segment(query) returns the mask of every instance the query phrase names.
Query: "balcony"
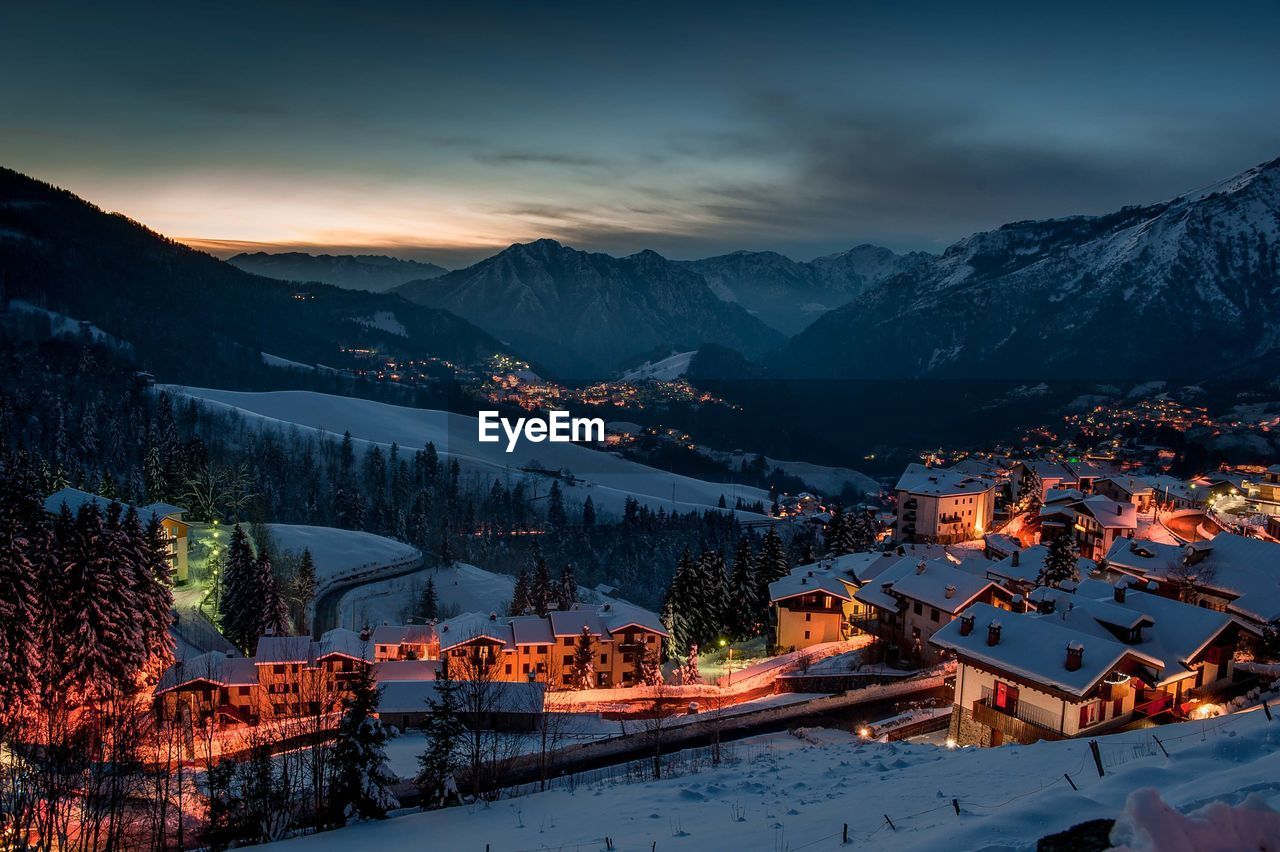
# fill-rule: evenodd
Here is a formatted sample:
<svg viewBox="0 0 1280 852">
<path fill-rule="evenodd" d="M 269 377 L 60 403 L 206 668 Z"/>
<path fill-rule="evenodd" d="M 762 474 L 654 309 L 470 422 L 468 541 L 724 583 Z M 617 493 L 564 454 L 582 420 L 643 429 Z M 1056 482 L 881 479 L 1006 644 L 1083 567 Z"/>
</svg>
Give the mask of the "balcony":
<svg viewBox="0 0 1280 852">
<path fill-rule="evenodd" d="M 915 510 L 918 506 L 918 502 L 916 498 L 911 498 L 903 503 L 903 508 L 909 510 Z"/>
<path fill-rule="evenodd" d="M 974 702 L 972 709 L 974 719 L 980 724 L 1001 732 L 1009 738 L 1021 743 L 1029 743 L 1038 740 L 1057 740 L 1065 737 L 1059 726 L 1059 720 L 1043 709 L 1017 701 L 1004 708 L 995 706 L 993 689 L 984 687 L 982 691 L 982 698 Z"/>
</svg>

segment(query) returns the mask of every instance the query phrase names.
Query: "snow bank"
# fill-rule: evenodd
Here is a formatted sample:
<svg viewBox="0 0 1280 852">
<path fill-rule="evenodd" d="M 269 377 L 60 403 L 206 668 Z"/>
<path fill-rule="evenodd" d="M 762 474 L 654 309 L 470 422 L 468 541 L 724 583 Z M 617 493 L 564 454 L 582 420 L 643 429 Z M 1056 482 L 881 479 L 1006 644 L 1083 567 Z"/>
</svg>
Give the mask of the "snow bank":
<svg viewBox="0 0 1280 852">
<path fill-rule="evenodd" d="M 1245 849 L 1266 851 L 1280 849 L 1280 816 L 1259 794 L 1251 793 L 1237 807 L 1222 801 L 1212 802 L 1188 815 L 1181 814 L 1163 800 L 1155 788 L 1143 788 L 1129 795 L 1123 812 L 1114 825 L 1110 836 L 1114 852 L 1232 852 Z"/>
<path fill-rule="evenodd" d="M 406 575 L 369 583 L 350 590 L 343 594 L 338 603 L 339 624 L 371 625 L 403 623 L 403 613 L 415 602 L 430 579 L 434 585 L 441 611 L 474 612 L 503 612 L 513 595 L 514 580 L 511 576 L 490 572 L 469 564 L 459 563 L 450 568 L 426 568 Z"/>
</svg>

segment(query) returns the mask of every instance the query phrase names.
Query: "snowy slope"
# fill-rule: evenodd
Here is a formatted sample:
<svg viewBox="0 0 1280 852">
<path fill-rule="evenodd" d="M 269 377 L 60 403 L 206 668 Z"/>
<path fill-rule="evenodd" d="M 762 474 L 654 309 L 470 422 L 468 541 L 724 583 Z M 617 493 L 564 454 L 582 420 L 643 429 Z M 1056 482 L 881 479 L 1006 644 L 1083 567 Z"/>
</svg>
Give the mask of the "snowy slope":
<svg viewBox="0 0 1280 852">
<path fill-rule="evenodd" d="M 1153 786 L 1175 808 L 1189 813 L 1216 799 L 1236 804 L 1252 793 L 1275 809 L 1280 800 L 1280 721 L 1269 723 L 1260 711 L 1160 728 L 1159 735 L 1170 756 L 1166 759 L 1146 730 L 1098 738 L 1107 775 L 1097 777 L 1087 741 L 1076 740 L 989 749 L 952 750 L 922 743 L 862 743 L 848 733 L 818 729 L 763 737 L 730 746 L 740 761 L 693 775 L 637 784 L 607 782 L 534 794 L 492 804 L 408 815 L 284 842 L 283 848 L 309 852 L 356 849 L 402 850 L 431 848 L 491 850 L 603 850 L 608 835 L 619 852 L 707 852 L 722 850 L 953 849 L 1033 849 L 1037 839 L 1087 820 L 1120 816 L 1130 791 Z M 842 828 L 847 822 L 853 847 L 842 845 Z M 1064 773 L 1080 788 L 1073 791 Z"/>
<path fill-rule="evenodd" d="M 883 489 L 876 480 L 869 476 L 853 469 L 820 465 L 808 462 L 779 460 L 765 457 L 765 461 L 769 466 L 801 479 L 807 485 L 823 495 L 838 496 L 847 486 L 868 495 L 876 495 Z M 750 463 L 754 458 L 753 454 L 731 453 L 709 451 L 708 455 L 723 460 L 736 467 L 745 462 Z"/>
<path fill-rule="evenodd" d="M 366 532 L 316 526 L 280 524 L 267 524 L 268 528 L 277 547 L 282 551 L 300 552 L 309 548 L 314 560 L 317 578 L 321 583 L 337 575 L 349 573 L 356 569 L 396 563 L 421 556 L 416 548 L 398 541 Z"/>
<path fill-rule="evenodd" d="M 574 485 L 563 484 L 567 501 L 580 503 L 590 496 L 598 510 L 620 514 L 628 494 L 652 507 L 683 511 L 715 508 L 722 494 L 729 500 L 736 488 L 665 472 L 576 445 L 520 442 L 512 453 L 505 453 L 505 443 L 479 443 L 476 418 L 435 410 L 408 408 L 374 401 L 303 391 L 244 392 L 168 386 L 169 392 L 189 395 L 216 407 L 233 408 L 268 425 L 295 424 L 339 439 L 347 429 L 358 442 L 389 445 L 393 442 L 413 451 L 432 441 L 442 455 L 457 458 L 465 472 L 475 471 L 487 479 L 508 474 L 519 475 L 519 469 L 535 462 L 543 469 L 571 471 L 578 480 Z M 736 493 L 748 502 L 769 502 L 767 491 L 737 486 Z"/>
<path fill-rule="evenodd" d="M 641 365 L 623 374 L 620 381 L 636 381 L 648 379 L 657 380 L 673 380 L 682 376 L 686 373 L 696 350 L 685 352 L 677 353 L 655 362 L 646 361 Z"/>
<path fill-rule="evenodd" d="M 411 574 L 366 584 L 345 592 L 338 602 L 339 623 L 348 626 L 378 625 L 385 623 L 403 623 L 406 610 L 414 604 L 430 578 L 438 595 L 438 604 L 442 612 L 494 612 L 504 613 L 513 593 L 514 577 L 490 572 L 469 564 L 457 563 L 451 568 L 425 568 Z"/>
</svg>

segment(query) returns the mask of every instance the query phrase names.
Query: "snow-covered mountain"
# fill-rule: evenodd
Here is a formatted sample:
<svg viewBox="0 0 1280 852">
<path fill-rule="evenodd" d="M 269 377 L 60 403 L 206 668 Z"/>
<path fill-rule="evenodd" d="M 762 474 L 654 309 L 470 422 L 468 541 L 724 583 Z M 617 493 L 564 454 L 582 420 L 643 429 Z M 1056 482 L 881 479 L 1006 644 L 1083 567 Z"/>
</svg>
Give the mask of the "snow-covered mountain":
<svg viewBox="0 0 1280 852">
<path fill-rule="evenodd" d="M 707 342 L 726 345 L 749 354 L 761 354 L 783 343 L 783 336 L 736 304 L 719 299 L 701 275 L 650 250 L 621 258 L 575 250 L 548 239 L 513 246 L 474 265 L 431 280 L 411 282 L 393 290 L 411 301 L 447 310 L 468 319 L 550 368 L 571 376 L 601 375 L 632 363 L 662 346 L 687 351 Z"/>
<path fill-rule="evenodd" d="M 858 294 L 888 278 L 910 270 L 932 258 L 924 253 L 897 254 L 886 248 L 870 245 L 861 245 L 847 251 L 825 256 L 809 262 L 798 262 L 775 252 L 740 251 L 700 260 L 683 262 L 684 266 L 701 274 L 721 299 L 739 303 L 772 327 L 788 335 L 798 333 L 823 314 L 847 302 Z"/>
<path fill-rule="evenodd" d="M 808 374 L 885 378 L 1175 378 L 1229 374 L 1264 364 L 1280 363 L 1280 162 L 1279 158 L 1204 189 L 1158 203 L 1126 208 L 1108 215 L 1019 222 L 963 239 L 935 259 L 882 281 L 794 338 L 776 361 L 777 366 L 802 365 Z"/>
<path fill-rule="evenodd" d="M 237 254 L 226 261 L 242 270 L 266 277 L 281 280 L 308 282 L 315 281 L 349 289 L 358 289 L 381 292 L 412 280 L 435 278 L 449 271 L 433 263 L 407 260 L 381 255 L 314 255 L 296 252 L 276 253 L 256 252 Z"/>
</svg>

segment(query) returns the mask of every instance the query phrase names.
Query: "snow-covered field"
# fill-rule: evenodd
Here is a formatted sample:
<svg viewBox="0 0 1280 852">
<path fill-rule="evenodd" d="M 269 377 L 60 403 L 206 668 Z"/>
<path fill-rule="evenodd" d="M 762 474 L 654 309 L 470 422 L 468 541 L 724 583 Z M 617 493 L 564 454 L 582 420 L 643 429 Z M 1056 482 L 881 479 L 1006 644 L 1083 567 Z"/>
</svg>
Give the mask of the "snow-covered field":
<svg viewBox="0 0 1280 852">
<path fill-rule="evenodd" d="M 403 623 L 406 609 L 412 606 L 430 579 L 434 584 L 441 612 L 485 612 L 496 611 L 503 614 L 512 597 L 515 579 L 508 575 L 493 573 L 469 564 L 457 563 L 451 568 L 426 568 L 407 575 L 369 583 L 347 591 L 338 601 L 338 613 L 341 624 L 373 625 Z"/>
<path fill-rule="evenodd" d="M 321 583 L 342 574 L 348 574 L 358 569 L 398 563 L 421 555 L 417 549 L 402 542 L 365 532 L 315 526 L 280 524 L 268 524 L 268 529 L 279 550 L 299 553 L 308 548 L 314 560 L 317 578 Z"/>
<path fill-rule="evenodd" d="M 1087 741 L 1076 740 L 989 749 L 949 749 L 925 744 L 864 742 L 845 732 L 816 729 L 753 738 L 731 746 L 738 762 L 694 774 L 645 783 L 603 781 L 485 804 L 401 816 L 284 842 L 286 848 L 317 852 L 354 849 L 405 850 L 425 848 L 491 850 L 603 850 L 606 835 L 618 851 L 829 850 L 872 847 L 889 850 L 968 849 L 1033 849 L 1036 839 L 1088 820 L 1120 817 L 1130 792 L 1151 786 L 1179 812 L 1190 813 L 1218 800 L 1236 806 L 1252 794 L 1251 808 L 1280 806 L 1280 719 L 1269 723 L 1261 711 L 1160 728 L 1157 734 L 1170 755 L 1166 758 L 1147 730 L 1098 738 L 1106 775 L 1098 778 Z M 1160 811 L 1160 803 L 1138 798 L 1118 830 L 1133 847 L 1150 849 L 1275 848 L 1241 844 L 1238 827 L 1247 821 L 1252 831 L 1272 832 L 1280 817 L 1255 809 L 1231 827 L 1204 828 L 1204 819 L 1188 821 L 1214 846 L 1168 846 L 1169 840 L 1142 835 L 1154 812 L 1165 826 L 1182 819 Z M 847 822 L 853 847 L 842 845 L 842 830 Z"/>
<path fill-rule="evenodd" d="M 808 462 L 779 460 L 766 457 L 765 461 L 772 468 L 781 470 L 804 481 L 806 485 L 817 490 L 821 495 L 839 495 L 847 486 L 868 495 L 874 495 L 883 490 L 880 484 L 870 476 L 852 469 L 820 465 Z M 745 461 L 749 463 L 754 459 L 754 455 L 749 454 L 709 451 L 710 456 L 723 460 L 736 467 Z"/>
<path fill-rule="evenodd" d="M 562 483 L 567 501 L 580 503 L 590 496 L 598 511 L 621 514 L 626 497 L 630 495 L 655 509 L 690 511 L 716 507 L 722 495 L 730 504 L 734 494 L 749 502 L 770 503 L 766 490 L 708 482 L 662 471 L 575 444 L 520 441 L 511 453 L 505 452 L 506 443 L 479 443 L 476 418 L 437 410 L 410 408 L 367 400 L 305 391 L 245 392 L 166 386 L 171 393 L 183 394 L 205 401 L 207 405 L 239 410 L 246 418 L 258 420 L 267 426 L 295 426 L 339 439 L 348 430 L 359 445 L 397 443 L 402 448 L 416 451 L 432 441 L 440 454 L 457 459 L 465 472 L 475 471 L 487 478 L 515 473 L 535 462 L 544 469 L 573 472 L 576 484 Z M 738 513 L 751 519 L 763 517 L 749 513 Z"/>
</svg>

